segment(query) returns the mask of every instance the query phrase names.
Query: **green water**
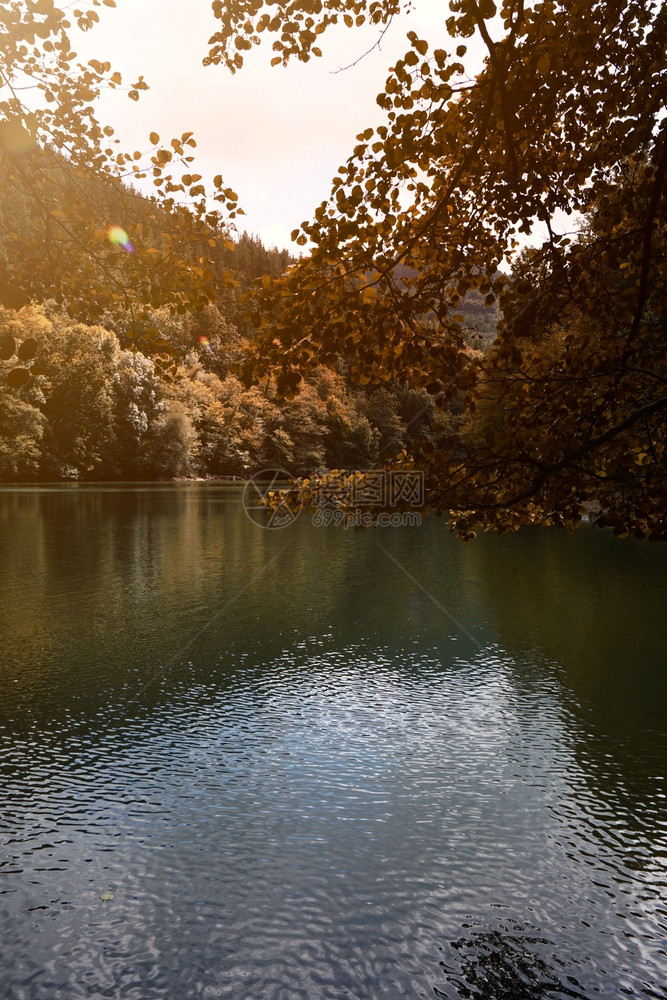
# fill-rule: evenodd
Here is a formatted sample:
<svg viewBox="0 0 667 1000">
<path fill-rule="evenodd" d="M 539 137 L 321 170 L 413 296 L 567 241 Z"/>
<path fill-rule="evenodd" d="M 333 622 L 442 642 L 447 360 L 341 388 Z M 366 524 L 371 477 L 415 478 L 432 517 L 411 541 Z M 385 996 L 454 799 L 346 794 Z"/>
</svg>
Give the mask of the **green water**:
<svg viewBox="0 0 667 1000">
<path fill-rule="evenodd" d="M 528 531 L 461 544 L 439 522 L 358 532 L 314 526 L 306 514 L 281 531 L 264 530 L 244 514 L 240 487 L 217 484 L 164 485 L 3 488 L 0 502 L 0 996 L 15 1000 L 66 998 L 333 998 L 478 997 L 484 1000 L 608 996 L 667 997 L 667 621 L 667 548 L 623 542 L 601 532 Z"/>
</svg>

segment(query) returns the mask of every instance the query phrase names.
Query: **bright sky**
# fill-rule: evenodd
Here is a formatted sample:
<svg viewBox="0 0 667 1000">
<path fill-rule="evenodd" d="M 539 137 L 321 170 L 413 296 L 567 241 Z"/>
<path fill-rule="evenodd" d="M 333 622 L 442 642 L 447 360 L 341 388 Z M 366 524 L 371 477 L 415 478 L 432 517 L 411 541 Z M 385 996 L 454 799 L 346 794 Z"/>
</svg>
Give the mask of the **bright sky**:
<svg viewBox="0 0 667 1000">
<path fill-rule="evenodd" d="M 445 47 L 444 21 L 449 11 L 443 0 L 416 0 L 416 10 L 393 23 L 380 45 L 350 70 L 335 72 L 358 59 L 374 44 L 380 34 L 374 27 L 361 32 L 333 28 L 320 42 L 325 57 L 286 67 L 270 67 L 270 44 L 247 53 L 244 68 L 233 76 L 222 66 L 202 67 L 208 39 L 217 28 L 208 0 L 117 0 L 117 9 L 99 8 L 100 23 L 75 43 L 80 59 L 109 60 L 128 85 L 142 73 L 151 89 L 136 103 L 116 91 L 105 97 L 99 109 L 100 120 L 115 127 L 123 148 L 147 150 L 149 131 L 156 130 L 163 141 L 192 130 L 198 143 L 196 170 L 207 178 L 219 173 L 238 194 L 247 216 L 239 218 L 238 228 L 260 235 L 266 245 L 288 246 L 290 232 L 303 220 L 310 219 L 316 206 L 328 196 L 331 178 L 352 151 L 357 133 L 383 120 L 374 98 L 383 88 L 389 66 L 409 48 L 405 35 L 409 29 Z"/>
</svg>

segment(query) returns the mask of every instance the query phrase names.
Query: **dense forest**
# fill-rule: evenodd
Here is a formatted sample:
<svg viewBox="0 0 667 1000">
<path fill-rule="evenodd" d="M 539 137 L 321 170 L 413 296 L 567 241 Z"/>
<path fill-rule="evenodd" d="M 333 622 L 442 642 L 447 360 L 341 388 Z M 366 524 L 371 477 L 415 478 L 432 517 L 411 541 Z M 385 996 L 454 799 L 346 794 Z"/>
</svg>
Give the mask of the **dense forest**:
<svg viewBox="0 0 667 1000">
<path fill-rule="evenodd" d="M 28 190 L 6 183 L 0 189 L 0 268 L 23 258 L 26 267 L 0 285 L 0 481 L 83 479 L 160 479 L 178 477 L 247 477 L 264 468 L 281 467 L 296 476 L 331 468 L 367 469 L 394 456 L 418 437 L 436 440 L 460 424 L 464 407 L 455 399 L 443 411 L 429 392 L 392 380 L 363 385 L 353 381 L 344 358 L 331 368 L 318 367 L 289 400 L 277 392 L 276 379 L 268 376 L 248 385 L 242 378 L 246 357 L 257 336 L 244 303 L 252 286 L 284 275 L 296 262 L 286 250 L 266 249 L 259 238 L 249 234 L 218 240 L 214 253 L 215 288 L 204 303 L 174 301 L 170 298 L 192 268 L 193 240 L 177 244 L 159 275 L 142 276 L 136 264 L 142 248 L 161 244 L 175 221 L 169 212 L 129 184 L 74 170 L 70 163 L 37 149 L 25 160 L 0 153 L 6 179 L 16 170 L 48 178 L 36 197 Z M 471 357 L 492 338 L 498 310 L 486 307 L 480 294 L 472 292 L 465 301 Z M 76 218 L 75 232 L 83 248 L 101 237 L 106 246 L 102 259 L 93 253 L 74 260 L 61 249 Z M 88 281 L 77 281 L 72 268 L 83 274 L 88 267 Z M 405 276 L 397 269 L 397 284 Z"/>
<path fill-rule="evenodd" d="M 259 238 L 245 233 L 235 240 L 226 239 L 220 251 L 220 272 L 227 276 L 216 299 L 199 309 L 176 310 L 168 304 L 124 311 L 105 310 L 104 285 L 99 286 L 98 297 L 84 301 L 64 283 L 55 296 L 42 302 L 17 301 L 16 283 L 2 290 L 7 305 L 0 308 L 0 481 L 87 479 L 158 479 L 178 477 L 246 477 L 264 468 L 279 467 L 297 475 L 330 468 L 366 469 L 393 457 L 418 435 L 434 438 L 451 431 L 462 418 L 462 406 L 455 402 L 443 412 L 429 393 L 396 382 L 363 386 L 351 382 L 343 360 L 336 369 L 318 368 L 291 399 L 280 398 L 271 377 L 249 387 L 239 378 L 254 331 L 245 314 L 243 300 L 252 283 L 282 275 L 294 262 L 287 251 L 265 248 Z M 134 239 L 149 231 L 156 206 L 135 190 L 111 185 L 101 179 L 85 180 L 87 199 L 109 225 L 120 217 Z M 0 193 L 0 213 L 14 252 L 29 253 L 30 244 L 39 238 L 41 220 L 30 199 L 19 199 L 5 188 Z M 469 296 L 471 353 L 491 335 L 496 313 Z M 33 295 L 58 285 L 52 270 L 40 275 L 33 269 L 27 273 Z M 61 167 L 56 186 L 71 184 L 71 172 Z M 110 243 L 110 252 L 118 255 L 123 249 Z M 61 204 L 68 194 L 56 190 Z"/>
<path fill-rule="evenodd" d="M 166 378 L 155 361 L 138 350 L 122 347 L 122 332 L 112 330 L 113 324 L 86 325 L 75 321 L 49 303 L 15 310 L 0 309 L 3 349 L 25 346 L 37 353 L 36 373 L 22 387 L 0 389 L 0 480 L 133 479 L 203 476 L 247 476 L 264 468 L 278 466 L 296 475 L 331 467 L 365 469 L 403 449 L 416 433 L 437 434 L 456 416 L 439 413 L 429 394 L 397 386 L 361 389 L 350 386 L 343 374 L 319 368 L 292 400 L 277 400 L 272 383 L 246 388 L 234 373 L 235 361 L 243 352 L 243 340 L 214 304 L 198 314 L 175 319 L 164 307 L 153 319 L 182 351 L 175 373 Z"/>
</svg>

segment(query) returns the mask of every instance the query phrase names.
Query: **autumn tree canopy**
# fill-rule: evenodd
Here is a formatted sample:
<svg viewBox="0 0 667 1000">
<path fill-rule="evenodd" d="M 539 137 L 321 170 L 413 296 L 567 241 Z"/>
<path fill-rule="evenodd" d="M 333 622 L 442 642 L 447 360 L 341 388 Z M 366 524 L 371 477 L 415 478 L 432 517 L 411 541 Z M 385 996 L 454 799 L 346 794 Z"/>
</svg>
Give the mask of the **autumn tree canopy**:
<svg viewBox="0 0 667 1000">
<path fill-rule="evenodd" d="M 583 508 L 595 509 L 619 531 L 659 537 L 665 533 L 665 415 L 667 411 L 665 352 L 665 171 L 667 163 L 667 8 L 650 0 L 504 0 L 451 0 L 438 37 L 425 39 L 409 31 L 407 52 L 391 69 L 378 103 L 386 113 L 385 123 L 361 133 L 350 158 L 333 182 L 332 195 L 294 235 L 297 244 L 313 248 L 285 277 L 258 290 L 250 306 L 258 336 L 247 374 L 277 370 L 281 389 L 289 397 L 312 366 L 345 358 L 355 379 L 374 386 L 396 378 L 427 389 L 443 402 L 464 391 L 469 415 L 467 434 L 433 449 L 415 447 L 411 460 L 428 472 L 429 504 L 439 510 L 457 510 L 453 523 L 465 536 L 481 525 L 504 529 L 534 522 L 576 524 Z M 399 8 L 398 0 L 288 0 L 277 5 L 245 0 L 231 4 L 215 0 L 220 29 L 212 38 L 209 59 L 240 70 L 245 50 L 269 37 L 277 64 L 319 55 L 328 26 L 337 23 L 387 26 Z M 472 287 L 502 305 L 503 319 L 493 351 L 479 358 L 466 349 L 459 302 Z M 483 67 L 472 75 L 466 68 L 467 46 L 474 35 L 486 47 Z M 522 234 L 530 234 L 538 222 L 548 235 L 544 244 L 520 255 Z M 565 234 L 562 219 L 573 218 Z"/>
</svg>

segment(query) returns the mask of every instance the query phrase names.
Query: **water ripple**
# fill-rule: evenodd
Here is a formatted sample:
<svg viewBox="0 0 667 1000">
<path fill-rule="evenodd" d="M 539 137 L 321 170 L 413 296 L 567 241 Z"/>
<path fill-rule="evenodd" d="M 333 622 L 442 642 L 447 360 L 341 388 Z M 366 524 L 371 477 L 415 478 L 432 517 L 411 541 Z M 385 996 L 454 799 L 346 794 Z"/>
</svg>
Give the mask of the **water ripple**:
<svg viewBox="0 0 667 1000">
<path fill-rule="evenodd" d="M 3 803 L 0 821 L 0 913 L 6 999 L 232 997 L 236 1000 L 438 997 L 502 1000 L 620 995 L 663 998 L 667 971 L 667 816 L 661 774 L 645 784 L 641 797 L 622 780 L 617 750 L 606 757 L 563 699 L 560 677 L 546 665 L 520 664 L 494 646 L 470 659 L 362 643 L 331 650 L 315 636 L 267 661 L 225 669 L 203 681 L 196 661 L 186 662 L 168 703 L 121 726 L 110 713 L 3 744 Z"/>
</svg>

